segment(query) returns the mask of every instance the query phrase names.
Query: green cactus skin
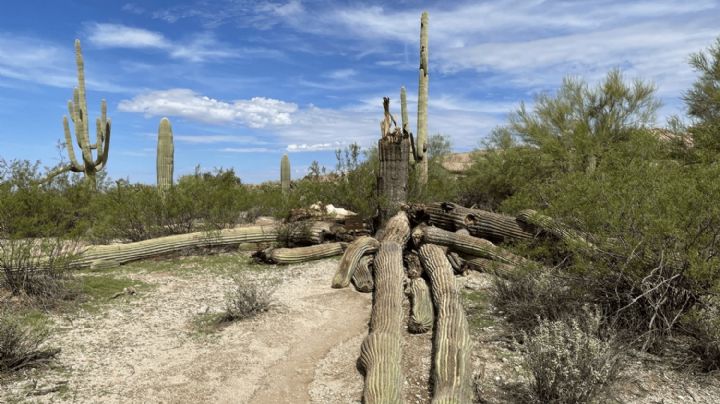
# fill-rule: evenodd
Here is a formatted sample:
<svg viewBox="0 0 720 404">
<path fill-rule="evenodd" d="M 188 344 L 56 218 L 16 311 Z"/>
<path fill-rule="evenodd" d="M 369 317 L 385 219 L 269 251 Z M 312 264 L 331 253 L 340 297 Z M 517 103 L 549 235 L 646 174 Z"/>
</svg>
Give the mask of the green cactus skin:
<svg viewBox="0 0 720 404">
<path fill-rule="evenodd" d="M 383 242 L 374 260 L 375 281 L 374 298 L 368 335 L 361 345 L 361 351 L 359 363 L 365 374 L 365 381 L 363 393 L 363 402 L 367 404 L 386 403 L 402 403 L 402 395 L 403 377 L 401 371 L 401 324 L 403 316 L 402 306 L 403 300 L 403 290 L 402 284 L 404 276 L 402 252 L 403 248 L 396 242 Z"/>
<path fill-rule="evenodd" d="M 374 287 L 374 283 L 372 270 L 373 262 L 373 257 L 366 255 L 361 258 L 357 265 L 352 278 L 352 282 L 357 291 L 365 293 L 373 292 Z"/>
<path fill-rule="evenodd" d="M 424 243 L 435 244 L 448 247 L 452 250 L 459 253 L 477 257 L 486 258 L 501 262 L 506 264 L 515 265 L 527 264 L 529 262 L 525 258 L 518 256 L 507 250 L 497 246 L 487 240 L 466 235 L 451 232 L 438 228 L 424 225 L 420 225 L 414 229 L 412 235 L 415 245 L 420 245 Z"/>
<path fill-rule="evenodd" d="M 326 258 L 343 254 L 345 243 L 336 242 L 338 243 L 329 243 L 303 247 L 289 248 L 277 248 L 272 250 L 268 255 L 268 259 L 274 263 L 284 265 L 298 263 Z"/>
<path fill-rule="evenodd" d="M 431 281 L 432 297 L 437 315 L 433 340 L 433 362 L 431 378 L 433 386 L 432 404 L 463 404 L 472 402 L 472 370 L 470 362 L 471 343 L 468 324 L 456 285 L 452 269 L 442 249 L 436 245 L 426 244 L 420 247 L 420 256 L 421 262 Z"/>
<path fill-rule="evenodd" d="M 403 132 L 408 132 L 409 124 L 407 105 L 407 99 L 406 88 L 402 85 L 400 94 L 401 104 L 401 114 L 402 126 Z"/>
<path fill-rule="evenodd" d="M 343 288 L 348 287 L 360 260 L 365 255 L 374 253 L 378 250 L 380 243 L 375 239 L 368 236 L 362 236 L 352 242 L 345 251 L 337 271 L 332 281 L 332 288 Z"/>
<path fill-rule="evenodd" d="M 92 187 L 96 188 L 96 173 L 106 166 L 108 157 L 111 129 L 111 120 L 107 118 L 107 105 L 105 100 L 101 100 L 101 117 L 96 120 L 96 143 L 90 142 L 84 71 L 84 62 L 80 45 L 80 41 L 75 39 L 75 49 L 78 81 L 78 85 L 73 92 L 73 99 L 68 102 L 68 111 L 75 130 L 76 142 L 81 149 L 82 165 L 77 159 L 74 149 L 72 136 L 67 115 L 63 117 L 63 125 L 66 147 L 70 163 L 60 167 L 48 175 L 48 180 L 55 176 L 68 171 L 83 173 L 88 184 Z M 94 159 L 92 150 L 96 150 L 96 156 Z"/>
<path fill-rule="evenodd" d="M 174 148 L 172 128 L 168 118 L 162 118 L 158 130 L 157 155 L 156 165 L 157 183 L 158 190 L 168 190 L 173 184 L 174 158 Z"/>
<path fill-rule="evenodd" d="M 181 250 L 190 247 L 204 247 L 234 245 L 244 243 L 272 242 L 278 239 L 278 226 L 247 226 L 230 229 L 224 229 L 214 233 L 199 232 L 163 237 L 131 243 L 106 245 L 98 245 L 90 246 L 80 253 L 73 265 L 79 268 L 102 265 L 107 262 L 120 264 L 161 255 Z"/>
<path fill-rule="evenodd" d="M 291 175 L 289 158 L 287 154 L 284 154 L 281 160 L 281 188 L 283 193 L 286 194 L 290 191 Z"/>
<path fill-rule="evenodd" d="M 425 155 L 427 144 L 427 128 L 428 86 L 429 79 L 428 68 L 428 30 L 429 18 L 427 12 L 423 12 L 421 19 L 420 50 L 419 84 L 418 91 L 418 103 L 417 134 L 416 151 L 420 166 L 419 180 L 421 185 L 427 184 L 428 168 L 428 163 Z"/>
<path fill-rule="evenodd" d="M 405 287 L 405 292 L 409 299 L 410 303 L 410 315 L 408 319 L 408 331 L 412 333 L 424 333 L 430 331 L 433 325 L 434 317 L 432 300 L 430 295 L 430 291 L 425 280 L 422 277 L 409 279 Z"/>
</svg>

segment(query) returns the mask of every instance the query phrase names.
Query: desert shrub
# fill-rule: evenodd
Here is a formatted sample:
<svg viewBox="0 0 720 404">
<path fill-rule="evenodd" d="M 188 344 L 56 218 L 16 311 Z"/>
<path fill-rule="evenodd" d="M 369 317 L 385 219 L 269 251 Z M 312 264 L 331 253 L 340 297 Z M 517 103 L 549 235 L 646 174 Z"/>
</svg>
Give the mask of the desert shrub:
<svg viewBox="0 0 720 404">
<path fill-rule="evenodd" d="M 48 336 L 47 330 L 38 327 L 34 327 L 24 324 L 17 318 L 4 311 L 0 311 L 0 373 L 16 371 L 24 368 L 36 366 L 46 363 L 59 353 L 59 349 L 51 349 L 45 347 Z"/>
<path fill-rule="evenodd" d="M 699 310 L 695 310 L 684 317 L 681 326 L 685 332 L 690 336 L 689 349 L 694 357 L 691 363 L 704 372 L 712 372 L 720 370 L 720 321 L 717 307 L 712 307 Z"/>
<path fill-rule="evenodd" d="M 225 302 L 225 310 L 220 318 L 220 322 L 230 322 L 248 319 L 254 317 L 270 310 L 276 304 L 273 295 L 276 289 L 276 285 L 273 281 L 266 279 L 254 279 L 247 275 L 239 274 L 233 278 L 235 284 L 234 288 L 226 295 Z"/>
<path fill-rule="evenodd" d="M 527 270 L 519 269 L 511 279 L 494 278 L 491 293 L 492 303 L 498 310 L 502 311 L 505 318 L 518 334 L 532 330 L 542 321 L 556 321 L 565 320 L 577 314 L 582 300 L 578 290 L 574 288 L 563 278 L 547 273 L 540 273 L 536 270 Z"/>
<path fill-rule="evenodd" d="M 529 401 L 540 403 L 586 403 L 596 398 L 616 380 L 620 372 L 618 348 L 611 336 L 603 338 L 599 335 L 602 317 L 599 313 L 585 310 L 584 314 L 578 318 L 562 321 L 554 321 L 542 320 L 533 332 L 525 335 L 523 344 L 518 346 L 523 358 L 523 366 L 530 376 Z"/>
</svg>

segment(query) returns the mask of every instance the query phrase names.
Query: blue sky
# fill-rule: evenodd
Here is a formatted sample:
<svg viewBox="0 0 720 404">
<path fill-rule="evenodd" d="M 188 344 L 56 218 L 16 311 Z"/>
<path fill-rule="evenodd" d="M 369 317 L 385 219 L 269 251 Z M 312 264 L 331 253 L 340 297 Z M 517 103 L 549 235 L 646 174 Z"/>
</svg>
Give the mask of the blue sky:
<svg viewBox="0 0 720 404">
<path fill-rule="evenodd" d="M 600 1 L 521 1 L 395 2 L 194 0 L 178 1 L 27 0 L 5 4 L 0 19 L 0 157 L 37 160 L 50 167 L 60 161 L 57 143 L 62 137 L 62 117 L 76 81 L 73 48 L 74 38 L 82 40 L 91 119 L 98 115 L 101 98 L 106 98 L 113 127 L 108 170 L 110 177 L 149 183 L 155 182 L 156 129 L 162 116 L 170 117 L 175 135 L 175 175 L 189 174 L 198 163 L 203 169 L 232 167 L 246 183 L 278 178 L 281 154 L 289 153 L 295 177 L 304 175 L 312 159 L 334 168 L 334 149 L 356 141 L 366 148 L 377 141 L 383 96 L 391 96 L 393 112 L 399 113 L 399 87 L 407 86 L 412 129 L 415 125 L 420 14 L 424 9 L 430 12 L 430 79 L 429 132 L 448 134 L 456 151 L 476 148 L 493 127 L 502 124 L 521 100 L 531 103 L 535 94 L 556 89 L 565 75 L 581 76 L 593 84 L 616 66 L 629 78 L 641 77 L 653 81 L 664 104 L 657 118 L 660 126 L 668 115 L 684 113 L 681 97 L 696 76 L 687 63 L 688 54 L 707 48 L 720 33 L 720 1 L 696 0 Z"/>
</svg>

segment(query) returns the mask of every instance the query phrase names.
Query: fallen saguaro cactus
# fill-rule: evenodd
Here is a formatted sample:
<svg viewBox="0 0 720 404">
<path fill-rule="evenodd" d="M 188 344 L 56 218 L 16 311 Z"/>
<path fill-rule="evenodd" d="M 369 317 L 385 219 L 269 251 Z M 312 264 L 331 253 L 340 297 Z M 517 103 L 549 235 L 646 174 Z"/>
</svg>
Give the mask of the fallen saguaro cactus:
<svg viewBox="0 0 720 404">
<path fill-rule="evenodd" d="M 365 255 L 361 258 L 357 265 L 352 278 L 352 281 L 357 291 L 367 293 L 372 291 L 374 287 L 374 283 L 372 269 L 373 257 Z"/>
<path fill-rule="evenodd" d="M 303 262 L 336 256 L 342 254 L 344 250 L 344 243 L 336 242 L 338 243 L 328 243 L 303 247 L 289 248 L 276 248 L 264 253 L 265 260 L 271 263 L 280 264 L 290 264 Z"/>
<path fill-rule="evenodd" d="M 376 252 L 378 250 L 380 243 L 374 238 L 367 236 L 361 236 L 351 243 L 345 251 L 337 271 L 333 279 L 332 284 L 332 288 L 343 288 L 348 287 L 360 260 L 364 255 Z"/>
<path fill-rule="evenodd" d="M 123 264 L 132 261 L 161 255 L 192 247 L 212 247 L 234 245 L 243 243 L 262 242 L 272 242 L 278 238 L 277 226 L 248 226 L 209 232 L 199 232 L 163 237 L 131 243 L 104 245 L 96 245 L 90 246 L 81 251 L 77 260 L 73 263 L 73 267 L 89 267 L 95 263 L 98 266 L 105 267 L 109 263 Z"/>
<path fill-rule="evenodd" d="M 575 245 L 583 248 L 589 251 L 595 250 L 595 246 L 590 242 L 581 234 L 569 228 L 551 217 L 539 213 L 531 209 L 527 209 L 520 212 L 517 216 L 517 220 L 522 222 L 529 226 L 533 227 L 542 233 L 548 234 L 569 245 Z"/>
<path fill-rule="evenodd" d="M 466 260 L 463 261 L 463 269 L 469 270 L 473 270 L 484 273 L 492 274 L 502 278 L 508 278 L 515 268 L 511 265 L 488 259 L 469 256 Z"/>
<path fill-rule="evenodd" d="M 420 256 L 421 262 L 431 281 L 432 296 L 437 315 L 437 319 L 433 341 L 433 363 L 432 370 L 433 394 L 432 403 L 470 403 L 472 395 L 472 384 L 470 358 L 471 345 L 468 324 L 456 285 L 452 269 L 443 251 L 437 246 L 430 244 L 420 246 Z"/>
<path fill-rule="evenodd" d="M 456 274 L 461 274 L 465 272 L 464 259 L 461 258 L 460 255 L 454 252 L 446 252 L 447 258 L 453 269 Z"/>
<path fill-rule="evenodd" d="M 527 260 L 493 244 L 490 241 L 470 236 L 451 232 L 432 226 L 420 225 L 414 229 L 412 235 L 415 245 L 420 245 L 424 243 L 435 244 L 442 246 L 446 246 L 456 252 L 478 257 L 488 258 L 508 264 L 515 265 L 526 263 Z"/>
<path fill-rule="evenodd" d="M 477 209 L 471 209 L 449 202 L 443 202 L 424 205 L 416 204 L 410 205 L 408 210 L 415 216 L 417 222 L 424 221 L 431 225 L 450 231 L 465 229 L 473 236 L 487 239 L 496 242 L 505 242 L 515 240 L 525 240 L 534 238 L 534 233 L 525 227 L 523 222 L 519 221 L 514 217 Z"/>
<path fill-rule="evenodd" d="M 411 279 L 417 278 L 421 277 L 424 271 L 421 265 L 419 257 L 415 251 L 411 251 L 405 255 L 404 260 L 406 264 L 407 270 L 407 276 Z"/>
<path fill-rule="evenodd" d="M 432 329 L 434 319 L 433 306 L 430 291 L 424 278 L 414 278 L 408 280 L 405 288 L 405 292 L 409 299 L 410 303 L 410 315 L 408 321 L 408 330 L 412 333 L 424 333 Z"/>
<path fill-rule="evenodd" d="M 401 403 L 403 381 L 401 371 L 401 340 L 400 329 L 403 315 L 402 311 L 403 293 L 402 283 L 404 276 L 402 250 L 402 246 L 394 242 L 384 242 L 380 247 L 374 261 L 375 285 L 374 298 L 368 335 L 362 344 L 359 361 L 360 367 L 365 371 L 365 381 L 363 395 L 363 402 L 368 404 L 381 403 Z"/>
</svg>

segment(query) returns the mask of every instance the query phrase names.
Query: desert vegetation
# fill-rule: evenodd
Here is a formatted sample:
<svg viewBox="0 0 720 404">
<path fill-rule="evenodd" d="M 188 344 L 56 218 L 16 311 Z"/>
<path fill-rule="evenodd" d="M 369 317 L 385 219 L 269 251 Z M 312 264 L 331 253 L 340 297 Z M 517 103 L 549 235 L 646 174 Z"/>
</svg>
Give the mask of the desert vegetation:
<svg viewBox="0 0 720 404">
<path fill-rule="evenodd" d="M 521 104 L 472 156 L 472 166 L 458 175 L 443 168 L 451 153 L 451 134 L 427 134 L 429 16 L 421 16 L 417 135 L 410 130 L 405 87 L 400 89 L 401 123 L 390 112 L 390 98 L 382 100 L 381 136 L 376 147 L 364 149 L 354 143 L 336 152 L 337 166 L 329 171 L 315 162 L 305 177 L 292 179 L 289 155 L 281 156 L 279 181 L 247 185 L 233 169 L 201 170 L 175 179 L 173 133 L 169 118 L 159 121 L 155 186 L 108 178 L 102 169 L 111 163 L 110 120 L 103 100 L 94 144 L 90 140 L 81 42 L 75 42 L 78 82 L 63 126 L 69 162 L 43 170 L 40 163 L 0 159 L 0 384 L 11 384 L 49 368 L 63 349 L 63 339 L 51 339 L 52 318 L 72 317 L 80 312 L 119 310 L 112 304 L 133 306 L 160 274 L 172 273 L 172 288 L 161 289 L 169 296 L 186 287 L 184 271 L 199 276 L 218 309 L 192 313 L 190 334 L 210 338 L 240 332 L 237 322 L 276 336 L 262 318 L 308 308 L 308 299 L 295 308 L 287 295 L 315 287 L 329 294 L 328 307 L 338 299 L 368 313 L 324 312 L 346 317 L 362 330 L 361 342 L 343 334 L 342 343 L 353 342 L 364 385 L 352 399 L 370 403 L 406 402 L 408 396 L 435 403 L 503 402 L 573 403 L 629 400 L 620 387 L 630 376 L 622 364 L 633 359 L 643 369 L 652 369 L 659 361 L 712 387 L 710 396 L 720 390 L 716 379 L 720 363 L 719 285 L 720 247 L 720 40 L 689 58 L 699 77 L 685 95 L 689 115 L 659 127 L 654 117 L 659 107 L 655 86 L 640 79 L 631 81 L 613 69 L 595 86 L 577 78 L 566 78 L 555 93 L 538 95 L 531 108 Z M 491 374 L 477 352 L 487 348 L 490 333 L 514 367 L 506 380 Z M 277 272 L 298 275 L 316 262 L 329 263 L 330 273 L 314 273 L 312 286 Z M 408 369 L 404 361 L 424 357 L 427 368 Z M 409 373 L 422 371 L 423 386 L 407 383 Z M 65 383 L 42 391 L 38 394 L 66 393 Z M 466 287 L 475 276 L 484 282 L 483 288 Z M 313 329 L 299 335 L 308 338 L 323 332 Z M 75 143 L 81 147 L 82 164 L 74 152 Z M 197 259 L 186 269 L 184 259 Z"/>
</svg>

